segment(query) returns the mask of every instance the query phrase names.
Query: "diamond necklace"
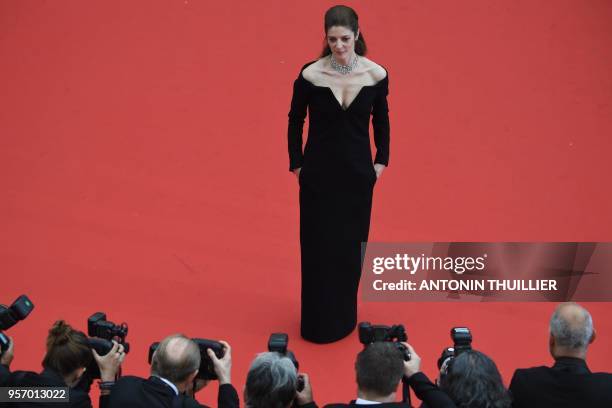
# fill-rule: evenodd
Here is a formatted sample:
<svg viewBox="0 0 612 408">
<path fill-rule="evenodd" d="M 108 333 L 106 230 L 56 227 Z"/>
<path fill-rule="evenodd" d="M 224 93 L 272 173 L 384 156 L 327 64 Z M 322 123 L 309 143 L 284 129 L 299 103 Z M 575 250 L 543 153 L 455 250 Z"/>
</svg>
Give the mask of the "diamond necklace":
<svg viewBox="0 0 612 408">
<path fill-rule="evenodd" d="M 334 57 L 332 53 L 330 56 L 331 67 L 338 72 L 343 75 L 349 74 L 357 65 L 358 57 L 356 53 L 355 57 L 351 63 L 347 65 L 344 65 L 337 62 Z"/>
</svg>

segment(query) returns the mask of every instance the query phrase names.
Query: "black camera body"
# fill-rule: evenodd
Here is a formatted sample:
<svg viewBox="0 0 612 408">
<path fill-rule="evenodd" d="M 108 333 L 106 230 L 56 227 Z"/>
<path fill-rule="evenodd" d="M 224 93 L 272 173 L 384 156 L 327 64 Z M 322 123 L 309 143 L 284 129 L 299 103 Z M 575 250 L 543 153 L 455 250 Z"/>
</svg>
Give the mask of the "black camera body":
<svg viewBox="0 0 612 408">
<path fill-rule="evenodd" d="M 401 342 L 407 342 L 407 334 L 404 326 L 400 324 L 391 326 L 381 325 L 373 325 L 369 322 L 362 322 L 358 324 L 359 341 L 366 347 L 370 344 L 376 342 L 393 342 L 402 353 L 404 361 L 409 361 L 411 356 L 407 348 Z"/>
<path fill-rule="evenodd" d="M 369 322 L 361 322 L 359 325 L 359 339 L 362 344 L 368 345 L 374 342 L 383 341 L 390 341 L 407 342 L 407 336 L 403 324 L 390 326 L 382 325 L 373 325 Z"/>
<path fill-rule="evenodd" d="M 0 305 L 0 355 L 2 355 L 8 348 L 10 344 L 10 340 L 2 331 L 13 327 L 17 322 L 25 319 L 30 314 L 34 307 L 34 305 L 26 295 L 20 295 L 10 306 Z"/>
<path fill-rule="evenodd" d="M 195 342 L 199 349 L 201 358 L 200 366 L 196 378 L 204 380 L 217 380 L 218 378 L 214 368 L 213 362 L 207 352 L 207 349 L 211 349 L 217 358 L 222 358 L 225 352 L 223 344 L 217 341 L 199 338 L 191 339 Z M 154 352 L 156 351 L 159 345 L 159 341 L 150 345 L 148 353 L 148 363 L 151 364 Z"/>
<path fill-rule="evenodd" d="M 448 347 L 444 349 L 437 363 L 438 369 L 441 369 L 443 365 L 447 360 L 451 360 L 455 358 L 463 352 L 468 350 L 472 350 L 472 335 L 470 329 L 466 327 L 455 327 L 451 329 L 451 338 L 453 342 L 453 347 Z"/>
<path fill-rule="evenodd" d="M 112 339 L 124 346 L 124 353 L 129 353 L 130 347 L 126 341 L 126 337 L 128 333 L 128 327 L 126 322 L 119 325 L 107 320 L 106 314 L 102 312 L 96 312 L 89 317 L 87 322 L 88 332 L 88 341 L 90 348 L 94 350 L 101 356 L 108 354 L 113 346 Z M 86 371 L 88 377 L 92 379 L 100 379 L 100 374 L 99 368 L 95 360 L 92 360 Z"/>
<path fill-rule="evenodd" d="M 126 337 L 128 333 L 128 328 L 127 323 L 122 323 L 118 325 L 112 322 L 107 320 L 106 314 L 102 312 L 97 312 L 88 317 L 88 336 L 92 337 L 96 337 L 110 341 L 114 340 L 123 345 L 125 353 L 129 353 L 129 343 L 126 342 Z"/>
</svg>

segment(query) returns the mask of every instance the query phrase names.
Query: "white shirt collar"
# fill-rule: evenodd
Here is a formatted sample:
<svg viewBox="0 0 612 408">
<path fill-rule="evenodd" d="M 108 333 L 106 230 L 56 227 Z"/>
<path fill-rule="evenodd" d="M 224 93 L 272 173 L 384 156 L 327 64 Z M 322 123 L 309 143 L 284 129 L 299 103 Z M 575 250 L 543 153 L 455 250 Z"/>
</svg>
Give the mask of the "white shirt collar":
<svg viewBox="0 0 612 408">
<path fill-rule="evenodd" d="M 371 401 L 359 398 L 355 401 L 356 406 L 357 405 L 371 405 L 382 404 L 381 402 Z"/>
<path fill-rule="evenodd" d="M 171 387 L 174 391 L 177 396 L 179 395 L 179 393 L 178 389 L 173 383 L 166 379 L 162 377 L 158 376 L 155 376 Z"/>
</svg>

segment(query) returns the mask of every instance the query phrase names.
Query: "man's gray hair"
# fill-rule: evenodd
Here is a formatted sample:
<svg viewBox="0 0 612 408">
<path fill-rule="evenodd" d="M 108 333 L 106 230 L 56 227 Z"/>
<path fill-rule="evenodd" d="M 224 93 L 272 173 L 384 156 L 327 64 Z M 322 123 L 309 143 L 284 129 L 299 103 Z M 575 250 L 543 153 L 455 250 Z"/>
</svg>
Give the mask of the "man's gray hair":
<svg viewBox="0 0 612 408">
<path fill-rule="evenodd" d="M 553 314 L 550 321 L 550 332 L 559 346 L 565 347 L 575 350 L 581 350 L 586 349 L 591 340 L 593 333 L 593 322 L 590 314 L 584 307 L 572 302 L 567 302 L 559 305 Z M 564 308 L 572 307 L 571 313 L 564 312 Z"/>
<path fill-rule="evenodd" d="M 167 337 L 159 344 L 152 357 L 151 372 L 152 375 L 164 378 L 175 384 L 183 382 L 195 371 L 199 369 L 201 359 L 199 347 L 194 341 L 181 334 L 176 334 Z"/>
<path fill-rule="evenodd" d="M 297 383 L 297 372 L 293 363 L 290 359 L 275 352 L 259 353 L 252 363 L 247 376 L 245 390 L 245 398 L 246 406 L 250 408 L 284 408 L 295 398 Z"/>
</svg>

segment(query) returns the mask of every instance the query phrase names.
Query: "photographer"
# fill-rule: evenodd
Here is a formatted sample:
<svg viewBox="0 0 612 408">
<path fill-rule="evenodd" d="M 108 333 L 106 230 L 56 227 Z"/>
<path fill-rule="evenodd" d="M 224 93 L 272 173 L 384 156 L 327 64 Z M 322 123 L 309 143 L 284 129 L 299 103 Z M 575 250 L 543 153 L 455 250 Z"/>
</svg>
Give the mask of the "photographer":
<svg viewBox="0 0 612 408">
<path fill-rule="evenodd" d="M 447 361 L 441 368 L 439 383 L 440 389 L 447 393 L 457 406 L 468 408 L 511 408 L 510 396 L 504 385 L 500 374 L 494 362 L 487 355 L 475 350 L 468 350 Z"/>
<path fill-rule="evenodd" d="M 88 394 L 90 382 L 83 374 L 91 361 L 94 358 L 101 372 L 101 380 L 109 384 L 114 382 L 125 355 L 123 347 L 115 342 L 110 352 L 102 357 L 90 348 L 87 338 L 84 333 L 76 330 L 61 320 L 55 323 L 50 330 L 47 339 L 45 356 L 42 363 L 43 370 L 40 374 L 24 371 L 9 372 L 9 366 L 13 358 L 14 342 L 11 338 L 9 349 L 2 355 L 1 364 L 0 385 L 7 387 L 69 387 L 69 403 L 36 403 L 35 407 L 66 407 L 91 408 L 92 404 Z M 110 389 L 101 391 L 99 406 L 103 408 L 107 406 Z M 10 406 L 15 408 L 29 406 L 35 406 L 31 403 L 14 402 Z"/>
<path fill-rule="evenodd" d="M 288 408 L 292 406 L 298 406 L 302 408 L 316 408 L 317 406 L 313 401 L 311 385 L 307 374 L 298 375 L 294 363 L 291 359 L 276 352 L 266 352 L 258 355 L 252 363 L 247 376 L 244 399 L 246 407 L 251 408 Z"/>
<path fill-rule="evenodd" d="M 447 407 L 455 407 L 447 396 L 428 380 L 426 376 L 420 372 L 420 358 L 409 344 L 402 343 L 408 352 L 410 358 L 406 362 L 403 353 L 394 342 L 386 341 L 377 341 L 370 344 L 357 355 L 355 366 L 358 389 L 358 398 L 347 404 L 334 404 L 326 405 L 326 408 L 353 407 L 377 404 L 381 408 L 389 407 L 410 408 L 409 402 L 397 402 L 397 389 L 403 377 L 414 390 L 418 397 L 430 403 L 430 408 Z"/>
<path fill-rule="evenodd" d="M 549 351 L 555 362 L 551 368 L 543 366 L 516 370 L 511 381 L 510 389 L 513 399 L 513 406 L 518 408 L 541 407 L 612 407 L 612 374 L 606 373 L 592 373 L 588 367 L 586 361 L 587 350 L 589 346 L 595 339 L 595 332 L 591 315 L 586 309 L 575 303 L 561 303 L 553 313 L 550 322 Z"/>
<path fill-rule="evenodd" d="M 169 336 L 160 342 L 152 357 L 151 366 L 151 376 L 147 379 L 130 376 L 123 377 L 115 384 L 109 400 L 109 408 L 131 407 L 162 408 L 183 407 L 188 408 L 205 407 L 197 402 L 194 398 L 195 393 L 207 385 L 207 381 L 196 378 L 200 367 L 201 361 L 200 349 L 194 341 L 183 335 L 178 334 Z M 231 348 L 227 342 L 220 342 L 224 348 L 223 358 L 218 358 L 210 348 L 207 353 L 213 363 L 215 372 L 219 381 L 218 408 L 232 408 L 240 406 L 237 393 L 231 383 Z"/>
</svg>

